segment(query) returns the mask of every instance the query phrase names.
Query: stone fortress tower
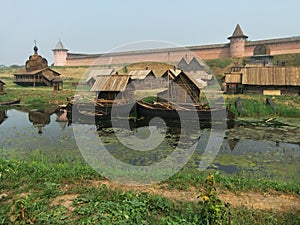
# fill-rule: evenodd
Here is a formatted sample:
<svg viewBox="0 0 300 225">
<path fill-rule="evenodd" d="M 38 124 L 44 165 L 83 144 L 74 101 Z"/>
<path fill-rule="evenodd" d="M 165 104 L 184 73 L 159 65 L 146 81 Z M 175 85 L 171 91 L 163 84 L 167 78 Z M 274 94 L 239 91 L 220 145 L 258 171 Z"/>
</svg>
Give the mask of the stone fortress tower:
<svg viewBox="0 0 300 225">
<path fill-rule="evenodd" d="M 228 37 L 228 38 L 230 41 L 230 57 L 241 57 L 244 55 L 245 49 L 246 40 L 248 37 L 243 32 L 239 24 L 237 24 L 233 33 L 232 36 Z"/>
<path fill-rule="evenodd" d="M 68 49 L 65 48 L 62 43 L 60 39 L 57 44 L 55 48 L 53 49 L 52 50 L 54 54 L 54 58 L 55 66 L 63 66 L 67 64 L 67 55 Z"/>
</svg>

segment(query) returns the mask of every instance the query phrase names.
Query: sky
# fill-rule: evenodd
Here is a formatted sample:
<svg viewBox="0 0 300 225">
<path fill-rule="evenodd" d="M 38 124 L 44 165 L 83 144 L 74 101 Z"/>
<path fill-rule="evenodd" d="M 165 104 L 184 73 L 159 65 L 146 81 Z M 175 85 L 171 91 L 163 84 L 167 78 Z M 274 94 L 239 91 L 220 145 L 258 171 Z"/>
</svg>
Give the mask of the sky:
<svg viewBox="0 0 300 225">
<path fill-rule="evenodd" d="M 50 64 L 54 63 L 52 50 L 60 39 L 69 51 L 75 53 L 100 53 L 109 52 L 113 49 L 118 49 L 128 43 L 141 42 L 148 40 L 154 40 L 162 43 L 163 48 L 165 43 L 173 43 L 177 46 L 190 46 L 223 43 L 228 43 L 227 37 L 232 34 L 236 24 L 240 25 L 245 34 L 249 36 L 249 40 L 259 40 L 286 37 L 300 36 L 300 27 L 298 23 L 300 19 L 300 0 L 263 0 L 233 1 L 211 0 L 207 1 L 197 0 L 84 0 L 0 0 L 0 23 L 1 27 L 0 38 L 0 63 L 9 66 L 14 64 L 24 65 L 29 56 L 33 53 L 34 40 L 36 40 L 40 55 L 46 58 Z"/>
</svg>

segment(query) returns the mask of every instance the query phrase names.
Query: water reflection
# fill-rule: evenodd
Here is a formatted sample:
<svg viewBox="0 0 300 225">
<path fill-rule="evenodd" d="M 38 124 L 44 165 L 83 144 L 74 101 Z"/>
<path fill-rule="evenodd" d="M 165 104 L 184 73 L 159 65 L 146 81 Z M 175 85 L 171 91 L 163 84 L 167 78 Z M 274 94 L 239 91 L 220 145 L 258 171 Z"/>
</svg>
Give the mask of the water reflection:
<svg viewBox="0 0 300 225">
<path fill-rule="evenodd" d="M 42 134 L 42 131 L 43 127 L 44 127 L 50 123 L 50 115 L 49 113 L 44 111 L 45 110 L 30 110 L 28 114 L 29 121 L 32 122 L 33 126 L 37 128 L 39 134 Z"/>
<path fill-rule="evenodd" d="M 61 155 L 65 157 L 65 153 L 69 151 L 76 152 L 77 150 L 76 142 L 75 142 L 72 128 L 67 126 L 67 122 L 56 122 L 58 115 L 38 110 L 27 112 L 20 111 L 20 110 L 11 109 L 6 111 L 7 118 L 4 123 L 1 124 L 0 129 L 0 145 L 2 149 L 1 153 L 9 156 L 11 151 L 15 153 L 13 155 L 23 156 L 28 154 L 29 152 L 37 150 L 44 153 L 58 156 Z M 42 134 L 40 131 L 42 128 Z"/>
<path fill-rule="evenodd" d="M 73 128 L 76 127 L 80 128 L 90 126 L 94 128 L 107 149 L 114 157 L 128 163 L 135 165 L 149 165 L 164 159 L 177 147 L 183 148 L 182 155 L 184 159 L 184 150 L 197 143 L 197 147 L 193 156 L 188 166 L 197 167 L 209 138 L 210 128 L 210 124 L 201 124 L 201 129 L 194 127 L 193 123 L 187 122 L 181 124 L 173 121 L 169 121 L 137 119 L 125 119 L 115 118 L 114 124 L 118 125 L 112 129 L 112 121 L 108 119 L 98 120 L 76 121 L 72 121 L 67 111 L 63 111 L 55 113 L 40 110 L 36 110 L 29 112 L 24 112 L 17 110 L 0 110 L 0 134 L 1 157 L 5 148 L 10 151 L 16 150 L 18 156 L 26 155 L 31 151 L 38 149 L 44 154 L 51 154 L 54 158 L 58 156 L 65 157 L 81 156 L 74 137 Z M 264 134 L 274 133 L 271 127 L 251 126 L 246 124 L 225 131 L 227 136 L 223 139 L 223 144 L 217 157 L 210 168 L 228 173 L 235 173 L 248 167 L 248 171 L 268 171 L 268 174 L 280 174 L 284 171 L 275 171 L 274 167 L 279 168 L 285 167 L 287 174 L 299 174 L 300 146 L 296 143 L 281 141 L 271 136 L 266 140 L 260 140 L 257 138 L 251 138 L 260 131 Z M 126 140 L 129 135 L 136 134 L 140 134 L 139 138 L 147 138 L 149 135 L 149 126 L 156 129 L 165 136 L 163 143 L 154 151 L 137 152 L 129 148 L 125 148 L 115 135 L 118 134 Z M 300 133 L 297 129 L 293 128 L 293 135 L 297 137 Z M 286 130 L 282 135 L 288 135 Z M 128 138 L 128 145 L 132 144 Z M 181 135 L 181 142 L 178 141 Z M 89 122 L 88 126 L 84 122 Z M 282 128 L 287 129 L 286 125 Z M 260 135 L 262 139 L 264 135 Z"/>
</svg>

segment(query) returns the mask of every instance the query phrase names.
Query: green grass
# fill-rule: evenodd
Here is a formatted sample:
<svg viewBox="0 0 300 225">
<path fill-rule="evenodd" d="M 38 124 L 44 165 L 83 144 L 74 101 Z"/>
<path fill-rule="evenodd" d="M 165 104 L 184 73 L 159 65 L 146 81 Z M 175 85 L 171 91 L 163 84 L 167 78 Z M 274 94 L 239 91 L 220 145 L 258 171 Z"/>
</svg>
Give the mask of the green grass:
<svg viewBox="0 0 300 225">
<path fill-rule="evenodd" d="M 65 85 L 65 89 L 61 91 L 53 91 L 53 89 L 48 87 L 22 87 L 15 84 L 11 82 L 6 82 L 5 90 L 8 94 L 0 95 L 0 101 L 7 101 L 11 100 L 20 99 L 21 101 L 20 103 L 23 109 L 36 109 L 34 108 L 46 109 L 50 107 L 55 107 L 58 105 L 66 103 L 66 99 L 74 94 L 76 87 L 71 87 L 71 85 L 67 83 L 63 85 Z"/>
<path fill-rule="evenodd" d="M 280 179 L 271 179 L 260 176 L 254 177 L 242 172 L 234 175 L 227 175 L 220 173 L 208 170 L 204 172 L 201 172 L 197 169 L 189 169 L 185 168 L 167 180 L 163 182 L 171 189 L 186 190 L 191 187 L 195 187 L 199 188 L 204 181 L 206 176 L 210 174 L 210 173 L 214 173 L 219 187 L 225 190 L 236 191 L 250 191 L 270 192 L 275 191 L 291 193 L 300 194 L 300 184 L 295 181 L 283 181 Z"/>
<path fill-rule="evenodd" d="M 233 59 L 229 58 L 221 58 L 219 59 L 215 59 L 207 60 L 205 61 L 209 67 L 213 70 L 215 68 L 222 69 L 226 68 L 231 65 L 234 61 Z"/>
<path fill-rule="evenodd" d="M 95 186 L 90 185 L 90 181 L 97 181 L 105 179 L 96 173 L 91 168 L 80 161 L 70 162 L 64 162 L 64 161 L 53 163 L 44 158 L 37 157 L 30 160 L 11 160 L 0 159 L 0 193 L 6 193 L 8 196 L 0 200 L 0 224 L 122 224 L 204 224 L 202 212 L 205 204 L 193 202 L 172 201 L 159 195 L 151 195 L 147 193 L 135 191 L 123 191 L 116 189 L 111 189 L 105 185 Z M 282 213 L 284 212 L 252 210 L 244 208 L 230 208 L 232 224 L 297 224 L 300 215 L 295 212 Z M 198 172 L 189 173 L 186 171 L 182 171 L 166 182 L 177 187 L 187 183 L 193 185 L 199 189 L 199 193 L 204 184 L 205 178 Z M 218 188 L 225 188 L 223 183 L 234 184 L 242 181 L 234 179 L 225 179 L 218 175 L 216 176 Z M 61 198 L 67 195 L 72 196 L 70 205 L 66 206 L 57 201 L 54 205 L 56 199 Z"/>
<path fill-rule="evenodd" d="M 231 109 L 237 116 L 237 111 L 234 105 L 235 100 L 239 97 L 242 99 L 242 111 L 241 116 L 244 117 L 255 117 L 253 118 L 269 116 L 282 117 L 300 117 L 300 96 L 283 96 L 285 95 L 279 96 L 267 96 L 256 94 L 249 94 L 247 95 L 226 95 L 226 102 L 227 104 L 231 103 L 232 105 Z M 267 105 L 266 104 L 266 98 L 271 98 L 275 105 L 274 109 Z"/>
<path fill-rule="evenodd" d="M 273 62 L 276 66 L 277 61 L 279 61 L 279 63 L 283 61 L 287 62 L 286 63 L 286 66 L 300 66 L 300 55 L 299 53 L 297 54 L 292 54 L 280 55 L 274 56 L 273 61 Z"/>
</svg>

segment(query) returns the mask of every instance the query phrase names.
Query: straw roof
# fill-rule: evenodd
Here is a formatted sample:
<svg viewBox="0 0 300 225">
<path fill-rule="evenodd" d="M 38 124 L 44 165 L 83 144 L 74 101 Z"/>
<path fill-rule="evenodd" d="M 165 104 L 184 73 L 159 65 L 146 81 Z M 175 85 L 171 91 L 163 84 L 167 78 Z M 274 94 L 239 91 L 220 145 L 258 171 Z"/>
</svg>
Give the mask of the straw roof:
<svg viewBox="0 0 300 225">
<path fill-rule="evenodd" d="M 125 90 L 127 85 L 129 82 L 130 76 L 126 75 L 113 75 L 111 76 L 100 76 L 96 77 L 96 80 L 90 91 L 96 92 L 105 91 L 112 91 L 110 92 L 117 91 L 115 92 L 123 91 Z"/>
<path fill-rule="evenodd" d="M 242 84 L 251 85 L 281 85 L 300 86 L 300 67 L 250 67 L 248 68 L 243 68 L 241 72 L 242 74 L 243 72 L 242 80 Z"/>
</svg>

